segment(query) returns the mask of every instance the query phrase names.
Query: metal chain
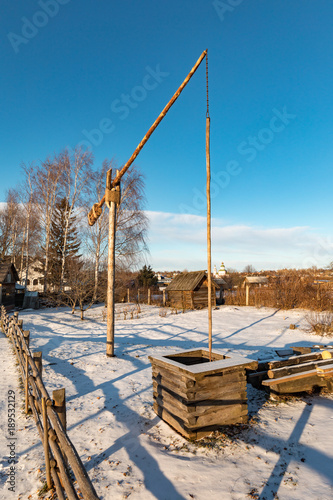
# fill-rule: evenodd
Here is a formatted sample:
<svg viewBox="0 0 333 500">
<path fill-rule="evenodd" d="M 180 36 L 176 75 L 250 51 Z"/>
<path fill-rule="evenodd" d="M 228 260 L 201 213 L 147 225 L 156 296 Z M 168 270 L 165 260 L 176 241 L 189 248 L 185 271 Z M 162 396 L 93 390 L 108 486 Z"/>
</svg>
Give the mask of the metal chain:
<svg viewBox="0 0 333 500">
<path fill-rule="evenodd" d="M 207 106 L 206 117 L 209 117 L 209 100 L 208 83 L 208 50 L 207 48 L 206 59 L 206 86 L 207 102 Z"/>
</svg>

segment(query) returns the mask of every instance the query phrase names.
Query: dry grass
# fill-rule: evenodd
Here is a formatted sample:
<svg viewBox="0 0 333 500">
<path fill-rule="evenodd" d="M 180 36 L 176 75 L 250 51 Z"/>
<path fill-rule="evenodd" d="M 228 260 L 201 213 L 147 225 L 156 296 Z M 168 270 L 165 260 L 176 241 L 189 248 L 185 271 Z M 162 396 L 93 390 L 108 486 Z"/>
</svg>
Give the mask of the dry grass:
<svg viewBox="0 0 333 500">
<path fill-rule="evenodd" d="M 306 316 L 307 326 L 308 324 L 307 330 L 311 332 L 315 332 L 317 334 L 321 336 L 333 336 L 333 312 L 329 311 L 316 312 L 312 311 Z"/>
</svg>

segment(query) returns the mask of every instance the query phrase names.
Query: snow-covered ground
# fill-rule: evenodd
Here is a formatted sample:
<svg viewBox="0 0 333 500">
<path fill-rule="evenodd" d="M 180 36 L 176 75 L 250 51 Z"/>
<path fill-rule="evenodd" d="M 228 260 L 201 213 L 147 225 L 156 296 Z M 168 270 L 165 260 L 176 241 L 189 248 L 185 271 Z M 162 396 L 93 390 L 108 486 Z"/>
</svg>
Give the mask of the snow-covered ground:
<svg viewBox="0 0 333 500">
<path fill-rule="evenodd" d="M 331 500 L 333 496 L 333 394 L 307 396 L 277 403 L 265 400 L 264 393 L 248 387 L 250 424 L 241 428 L 229 428 L 196 443 L 188 442 L 153 413 L 151 370 L 148 356 L 173 350 L 207 346 L 207 311 L 195 311 L 161 317 L 158 308 L 143 306 L 139 318 L 130 314 L 124 319 L 121 305 L 117 305 L 115 358 L 105 357 L 106 327 L 102 305 L 89 310 L 85 322 L 65 308 L 22 312 L 19 317 L 24 320 L 24 329 L 31 330 L 31 348 L 43 352 L 43 379 L 49 391 L 66 387 L 68 433 L 83 461 L 101 499 L 166 500 L 188 500 L 227 499 Z M 1 475 L 2 484 L 0 494 L 1 499 L 36 499 L 45 478 L 43 451 L 32 417 L 26 418 L 22 411 L 23 398 L 18 387 L 17 370 L 8 340 L 0 333 L 2 375 L 0 383 L 3 397 L 0 408 L 2 438 Z M 257 359 L 276 357 L 275 348 L 289 346 L 328 343 L 327 339 L 305 332 L 305 311 L 277 311 L 265 308 L 223 306 L 213 312 L 213 348 Z M 8 471 L 7 430 L 7 390 L 15 390 L 18 407 L 16 412 L 17 428 L 16 452 L 18 457 L 15 494 L 8 490 L 8 483 L 4 482 Z M 289 329 L 291 323 L 299 327 L 294 330 Z"/>
</svg>

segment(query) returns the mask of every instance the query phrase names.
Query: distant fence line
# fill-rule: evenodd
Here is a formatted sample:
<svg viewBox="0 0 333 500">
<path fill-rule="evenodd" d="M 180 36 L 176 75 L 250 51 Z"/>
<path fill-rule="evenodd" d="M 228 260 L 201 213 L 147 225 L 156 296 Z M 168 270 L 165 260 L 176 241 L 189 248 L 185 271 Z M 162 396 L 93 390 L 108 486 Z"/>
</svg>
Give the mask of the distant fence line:
<svg viewBox="0 0 333 500">
<path fill-rule="evenodd" d="M 49 489 L 55 488 L 59 500 L 79 500 L 79 498 L 86 500 L 95 500 L 99 499 L 80 458 L 75 448 L 69 438 L 66 431 L 66 420 L 65 389 L 54 390 L 51 399 L 42 380 L 42 352 L 36 352 L 32 354 L 29 348 L 30 334 L 29 330 L 23 330 L 23 321 L 18 319 L 17 311 L 13 316 L 9 317 L 4 306 L 1 306 L 1 329 L 11 341 L 15 350 L 25 390 L 25 413 L 28 414 L 30 405 L 44 449 L 45 457 L 47 485 Z M 81 491 L 83 497 L 79 496 Z"/>
</svg>

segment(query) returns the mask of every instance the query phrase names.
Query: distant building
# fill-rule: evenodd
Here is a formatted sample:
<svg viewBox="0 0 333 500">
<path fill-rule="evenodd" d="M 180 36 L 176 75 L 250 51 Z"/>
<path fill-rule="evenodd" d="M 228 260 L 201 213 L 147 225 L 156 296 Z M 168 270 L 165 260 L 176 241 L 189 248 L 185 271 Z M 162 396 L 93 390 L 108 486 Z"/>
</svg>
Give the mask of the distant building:
<svg viewBox="0 0 333 500">
<path fill-rule="evenodd" d="M 223 262 L 221 262 L 221 265 L 219 271 L 217 271 L 217 269 L 216 265 L 214 265 L 213 272 L 213 276 L 214 278 L 218 278 L 226 275 L 227 273 L 225 266 Z"/>
<path fill-rule="evenodd" d="M 16 284 L 19 279 L 19 277 L 14 264 L 9 261 L 11 260 L 5 259 L 0 264 L 0 304 L 7 305 L 15 305 Z"/>
<path fill-rule="evenodd" d="M 181 309 L 199 309 L 208 306 L 208 278 L 205 271 L 196 271 L 194 272 L 185 272 L 180 274 L 173 279 L 171 283 L 167 286 L 166 290 L 168 298 L 167 303 L 169 306 Z M 214 307 L 216 304 L 216 292 L 220 292 L 220 286 L 212 279 L 212 287 L 211 302 Z"/>
</svg>

